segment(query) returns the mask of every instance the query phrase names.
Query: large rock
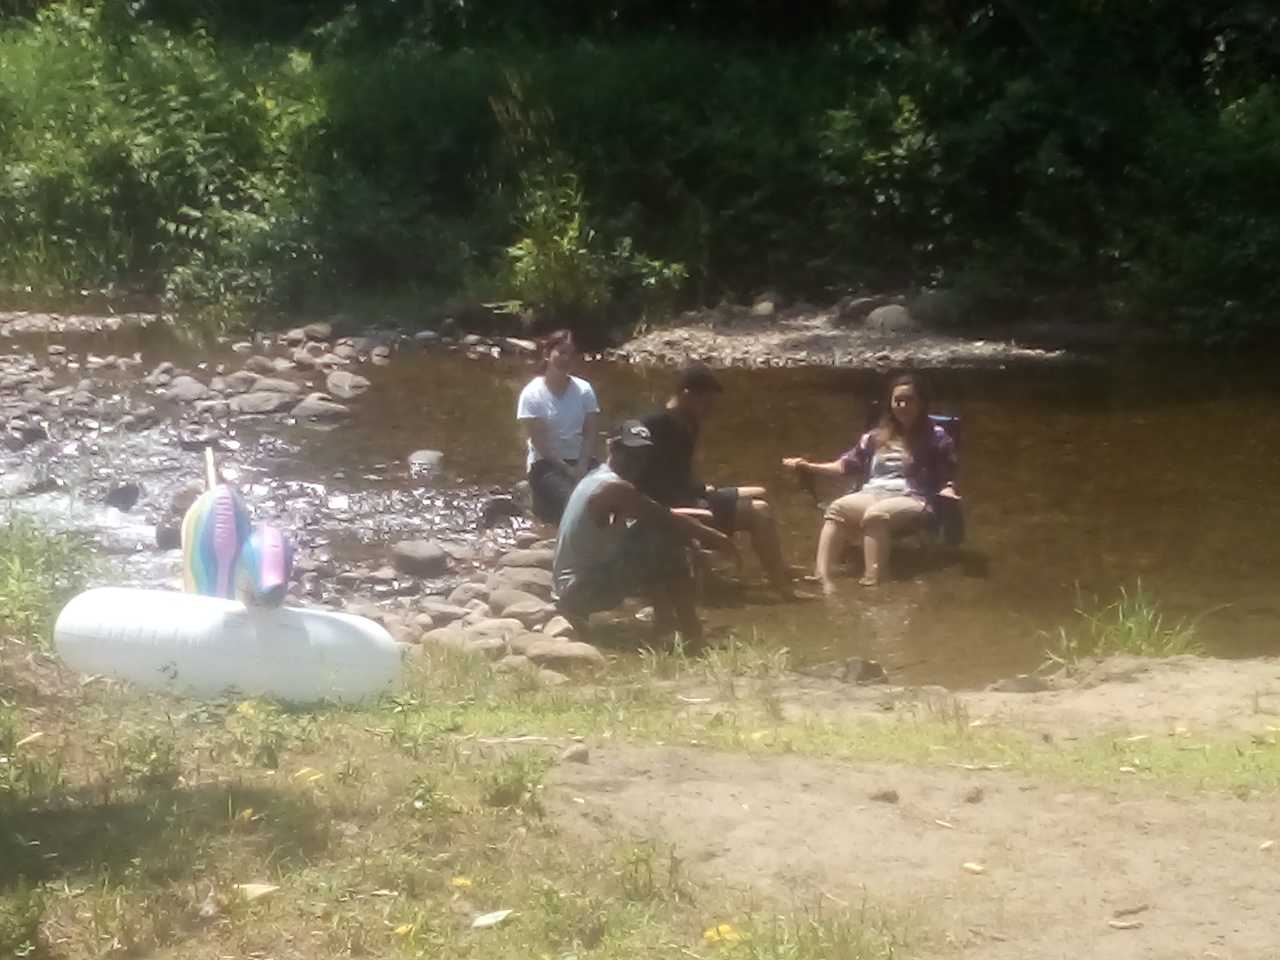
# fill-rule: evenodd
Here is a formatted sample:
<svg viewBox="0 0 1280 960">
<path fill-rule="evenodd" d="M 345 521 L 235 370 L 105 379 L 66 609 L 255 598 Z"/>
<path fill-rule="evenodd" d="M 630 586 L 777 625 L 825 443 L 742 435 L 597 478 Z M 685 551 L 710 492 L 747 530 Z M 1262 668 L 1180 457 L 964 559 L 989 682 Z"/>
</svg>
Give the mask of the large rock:
<svg viewBox="0 0 1280 960">
<path fill-rule="evenodd" d="M 470 640 L 497 638 L 505 642 L 526 632 L 525 626 L 518 619 L 504 618 L 494 618 L 484 620 L 466 627 L 466 634 Z"/>
<path fill-rule="evenodd" d="M 232 397 L 228 402 L 229 411 L 236 415 L 262 415 L 276 413 L 289 409 L 295 404 L 296 398 L 286 393 L 255 390 L 251 392 Z"/>
<path fill-rule="evenodd" d="M 392 548 L 393 560 L 397 569 L 409 574 L 425 578 L 432 578 L 444 575 L 449 569 L 449 557 L 435 540 L 412 540 L 396 543 Z"/>
<path fill-rule="evenodd" d="M 223 378 L 226 391 L 235 394 L 240 394 L 252 391 L 259 382 L 259 374 L 247 370 L 233 372 Z"/>
<path fill-rule="evenodd" d="M 470 612 L 466 607 L 452 603 L 429 598 L 417 604 L 421 611 L 430 616 L 437 626 L 462 619 Z"/>
<path fill-rule="evenodd" d="M 544 601 L 532 599 L 514 604 L 504 609 L 501 614 L 505 618 L 513 618 L 530 628 L 543 624 L 552 618 L 555 614 L 555 607 Z"/>
<path fill-rule="evenodd" d="M 490 592 L 488 602 L 493 609 L 501 611 L 513 605 L 528 601 L 543 602 L 543 598 L 529 592 L 508 587 L 501 587 Z"/>
<path fill-rule="evenodd" d="M 534 567 L 513 567 L 500 569 L 491 574 L 487 582 L 491 591 L 506 587 L 526 592 L 546 600 L 551 596 L 552 576 L 550 571 Z"/>
<path fill-rule="evenodd" d="M 436 472 L 443 466 L 444 456 L 442 451 L 425 449 L 412 452 L 407 459 L 411 475 L 427 474 Z"/>
<path fill-rule="evenodd" d="M 420 639 L 421 645 L 461 650 L 467 647 L 467 637 L 465 632 L 456 626 L 450 625 L 445 627 L 434 629 L 423 634 Z"/>
<path fill-rule="evenodd" d="M 511 550 L 500 559 L 501 566 L 510 568 L 531 567 L 536 567 L 548 570 L 552 568 L 554 557 L 554 549 L 544 549 L 531 548 Z"/>
<path fill-rule="evenodd" d="M 332 395 L 343 400 L 350 400 L 364 393 L 370 387 L 371 383 L 368 379 L 357 374 L 342 370 L 330 372 L 326 378 L 326 389 Z"/>
<path fill-rule="evenodd" d="M 344 418 L 350 414 L 349 408 L 333 401 L 332 398 L 322 393 L 312 393 L 294 407 L 291 415 L 295 418 L 301 420 L 332 420 Z"/>
<path fill-rule="evenodd" d="M 265 356 L 260 355 L 256 355 L 248 358 L 245 362 L 245 369 L 256 374 L 268 376 L 273 376 L 276 372 L 276 364 L 274 360 Z"/>
<path fill-rule="evenodd" d="M 849 296 L 842 299 L 835 305 L 834 309 L 836 322 L 845 325 L 858 325 L 864 323 L 872 311 L 880 307 L 897 303 L 897 298 L 889 295 L 872 295 L 870 296 Z"/>
<path fill-rule="evenodd" d="M 333 334 L 333 329 L 332 325 L 326 322 L 318 322 L 305 325 L 301 330 L 305 339 L 316 341 L 327 341 L 331 339 Z"/>
<path fill-rule="evenodd" d="M 867 317 L 866 328 L 884 334 L 896 334 L 914 332 L 921 329 L 920 325 L 905 306 L 894 304 L 879 307 L 871 311 Z"/>
<path fill-rule="evenodd" d="M 209 399 L 212 395 L 212 391 L 204 384 L 192 377 L 183 375 L 175 377 L 171 381 L 165 394 L 168 399 L 181 402 L 194 402 L 200 400 Z"/>
<path fill-rule="evenodd" d="M 970 308 L 967 298 L 961 294 L 948 290 L 928 290 L 911 299 L 908 304 L 908 308 L 913 318 L 926 328 L 953 328 L 962 324 Z"/>
<path fill-rule="evenodd" d="M 603 654 L 592 645 L 580 642 L 557 639 L 545 639 L 532 644 L 524 651 L 524 655 L 536 664 L 563 670 L 582 669 L 598 669 L 607 665 L 607 661 Z"/>
<path fill-rule="evenodd" d="M 490 589 L 486 584 L 476 583 L 462 583 L 449 594 L 447 599 L 450 604 L 465 607 L 468 602 L 475 600 L 487 600 L 491 593 Z"/>
<path fill-rule="evenodd" d="M 544 625 L 542 633 L 543 637 L 548 638 L 571 638 L 575 631 L 573 625 L 567 618 L 558 615 L 553 617 Z"/>
<path fill-rule="evenodd" d="M 253 384 L 253 390 L 259 391 L 299 395 L 302 391 L 300 386 L 292 381 L 280 378 L 262 377 Z"/>
</svg>

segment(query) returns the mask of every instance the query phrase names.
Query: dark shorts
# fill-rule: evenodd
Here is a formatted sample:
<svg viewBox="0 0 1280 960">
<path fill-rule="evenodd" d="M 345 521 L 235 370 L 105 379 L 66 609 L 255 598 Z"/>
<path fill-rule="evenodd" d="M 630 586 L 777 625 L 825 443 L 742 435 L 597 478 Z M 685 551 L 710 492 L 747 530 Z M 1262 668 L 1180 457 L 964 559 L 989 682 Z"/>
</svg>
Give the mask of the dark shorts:
<svg viewBox="0 0 1280 960">
<path fill-rule="evenodd" d="M 723 487 L 715 489 L 705 500 L 706 508 L 710 510 L 713 516 L 712 525 L 722 533 L 729 534 L 736 532 L 737 523 L 736 516 L 739 496 L 737 487 Z"/>
<path fill-rule="evenodd" d="M 528 474 L 532 500 L 533 511 L 538 518 L 553 525 L 558 525 L 570 496 L 577 484 L 577 479 L 556 468 L 548 461 L 541 460 L 534 463 Z M 597 465 L 593 459 L 592 468 Z"/>
<path fill-rule="evenodd" d="M 625 534 L 620 551 L 607 562 L 594 565 L 575 578 L 572 583 L 558 592 L 557 605 L 561 612 L 573 617 L 585 617 L 592 613 L 616 608 L 629 597 L 648 597 L 664 585 L 690 575 L 686 547 L 670 531 L 647 524 L 634 524 Z"/>
</svg>

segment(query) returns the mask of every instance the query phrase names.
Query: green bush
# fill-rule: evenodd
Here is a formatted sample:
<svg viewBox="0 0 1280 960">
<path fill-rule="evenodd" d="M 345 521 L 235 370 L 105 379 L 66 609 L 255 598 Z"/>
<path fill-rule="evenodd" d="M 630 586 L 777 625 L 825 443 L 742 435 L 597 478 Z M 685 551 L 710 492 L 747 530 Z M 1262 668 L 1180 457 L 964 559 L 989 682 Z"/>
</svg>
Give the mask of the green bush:
<svg viewBox="0 0 1280 960">
<path fill-rule="evenodd" d="M 0 641 L 16 641 L 30 647 L 43 647 L 50 642 L 53 623 L 62 606 L 85 587 L 92 566 L 85 546 L 71 537 L 47 533 L 30 519 L 11 517 L 0 521 Z"/>
</svg>

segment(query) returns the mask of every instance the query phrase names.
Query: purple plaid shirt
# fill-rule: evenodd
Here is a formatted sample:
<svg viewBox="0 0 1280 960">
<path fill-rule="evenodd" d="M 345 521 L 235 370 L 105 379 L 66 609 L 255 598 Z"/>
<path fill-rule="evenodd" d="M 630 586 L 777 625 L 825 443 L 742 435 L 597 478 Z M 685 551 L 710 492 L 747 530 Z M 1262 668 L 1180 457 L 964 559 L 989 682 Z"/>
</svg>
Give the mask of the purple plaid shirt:
<svg viewBox="0 0 1280 960">
<path fill-rule="evenodd" d="M 931 423 L 927 445 L 908 463 L 905 471 L 909 494 L 931 503 L 943 487 L 954 482 L 956 467 L 956 455 L 954 441 L 941 426 Z M 876 447 L 876 430 L 863 434 L 857 445 L 842 455 L 840 461 L 844 474 L 855 478 L 859 486 L 868 480 Z"/>
</svg>

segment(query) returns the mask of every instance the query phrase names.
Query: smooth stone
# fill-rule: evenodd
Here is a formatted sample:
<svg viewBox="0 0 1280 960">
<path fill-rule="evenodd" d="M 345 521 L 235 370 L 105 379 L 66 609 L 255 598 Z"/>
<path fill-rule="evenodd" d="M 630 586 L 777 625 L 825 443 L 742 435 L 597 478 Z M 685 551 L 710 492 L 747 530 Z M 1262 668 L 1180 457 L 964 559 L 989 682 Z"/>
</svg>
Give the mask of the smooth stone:
<svg viewBox="0 0 1280 960">
<path fill-rule="evenodd" d="M 569 668 L 580 667 L 601 668 L 607 665 L 607 660 L 598 649 L 587 643 L 557 639 L 544 639 L 530 645 L 524 654 L 540 665 L 549 665 L 554 667 Z"/>
<path fill-rule="evenodd" d="M 308 340 L 319 341 L 327 341 L 331 339 L 333 334 L 333 328 L 331 324 L 326 322 L 316 322 L 305 325 L 302 329 L 303 337 Z"/>
<path fill-rule="evenodd" d="M 429 579 L 443 575 L 449 568 L 449 557 L 435 540 L 406 540 L 392 546 L 392 557 L 396 567 L 406 573 Z"/>
<path fill-rule="evenodd" d="M 252 372 L 257 374 L 270 376 L 276 374 L 276 365 L 274 360 L 265 356 L 259 355 L 248 357 L 244 365 L 246 371 Z"/>
<path fill-rule="evenodd" d="M 432 599 L 426 599 L 418 603 L 418 608 L 425 614 L 431 617 L 437 625 L 443 625 L 461 619 L 471 612 L 466 607 L 449 602 Z"/>
<path fill-rule="evenodd" d="M 433 646 L 454 649 L 465 649 L 467 642 L 467 637 L 464 631 L 455 626 L 450 625 L 442 628 L 436 628 L 421 635 L 420 642 L 425 646 Z"/>
<path fill-rule="evenodd" d="M 572 636 L 575 631 L 573 625 L 564 616 L 556 615 L 551 618 L 544 626 L 542 632 L 543 637 L 548 638 L 567 638 Z"/>
<path fill-rule="evenodd" d="M 443 466 L 444 452 L 437 450 L 424 449 L 412 452 L 406 459 L 411 472 L 415 474 L 435 472 Z"/>
<path fill-rule="evenodd" d="M 223 378 L 227 391 L 234 393 L 245 393 L 254 390 L 259 381 L 259 375 L 247 370 L 233 372 Z"/>
<path fill-rule="evenodd" d="M 469 639 L 464 649 L 469 653 L 481 654 L 495 659 L 504 656 L 509 652 L 505 639 L 485 637 L 486 638 Z"/>
<path fill-rule="evenodd" d="M 873 309 L 868 315 L 865 326 L 872 330 L 887 334 L 909 332 L 920 330 L 920 325 L 912 316 L 909 310 L 904 306 L 897 304 L 890 304 Z"/>
<path fill-rule="evenodd" d="M 368 379 L 360 375 L 339 369 L 328 374 L 326 378 L 326 388 L 328 392 L 339 399 L 350 400 L 366 392 L 372 384 Z"/>
<path fill-rule="evenodd" d="M 525 627 L 519 620 L 508 618 L 490 618 L 468 626 L 465 631 L 470 639 L 478 639 L 496 637 L 506 642 L 509 637 L 517 636 L 525 632 Z"/>
<path fill-rule="evenodd" d="M 488 583 L 492 591 L 504 587 L 525 591 L 543 599 L 550 599 L 552 584 L 552 571 L 534 567 L 501 568 L 490 575 Z"/>
<path fill-rule="evenodd" d="M 507 587 L 501 587 L 492 591 L 488 597 L 488 604 L 496 610 L 504 610 L 509 607 L 524 602 L 544 603 L 543 598 L 529 592 Z"/>
<path fill-rule="evenodd" d="M 294 405 L 296 398 L 286 393 L 255 391 L 232 397 L 228 404 L 230 411 L 236 415 L 262 415 L 280 412 L 288 409 Z"/>
<path fill-rule="evenodd" d="M 501 566 L 510 568 L 535 567 L 551 570 L 554 559 L 554 549 L 547 549 L 526 548 L 510 551 L 501 558 L 500 562 Z"/>
<path fill-rule="evenodd" d="M 326 420 L 339 419 L 350 415 L 350 411 L 347 407 L 332 401 L 330 397 L 322 393 L 312 393 L 295 406 L 290 415 L 297 419 Z"/>
<path fill-rule="evenodd" d="M 544 601 L 534 599 L 513 604 L 502 611 L 503 618 L 514 618 L 530 628 L 544 623 L 555 615 L 555 607 Z"/>
<path fill-rule="evenodd" d="M 297 395 L 301 393 L 301 387 L 292 381 L 279 378 L 263 377 L 255 382 L 252 389 L 256 391 L 261 391 Z"/>
<path fill-rule="evenodd" d="M 476 583 L 463 583 L 454 589 L 447 598 L 448 603 L 458 606 L 463 606 L 474 600 L 487 600 L 491 593 L 490 589 L 486 584 Z"/>
<path fill-rule="evenodd" d="M 165 394 L 168 399 L 183 402 L 191 402 L 210 398 L 211 390 L 204 384 L 190 376 L 177 376 L 172 379 Z"/>
</svg>

